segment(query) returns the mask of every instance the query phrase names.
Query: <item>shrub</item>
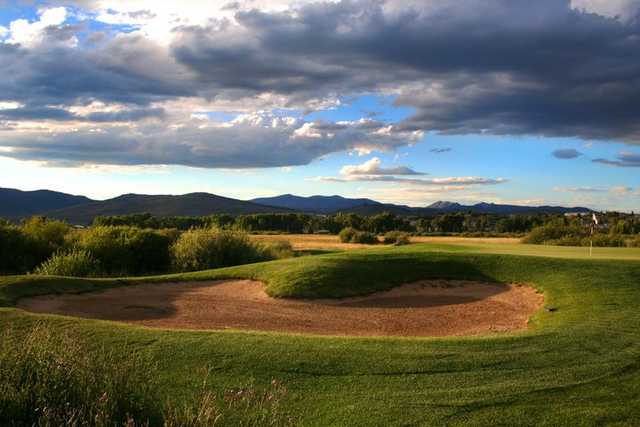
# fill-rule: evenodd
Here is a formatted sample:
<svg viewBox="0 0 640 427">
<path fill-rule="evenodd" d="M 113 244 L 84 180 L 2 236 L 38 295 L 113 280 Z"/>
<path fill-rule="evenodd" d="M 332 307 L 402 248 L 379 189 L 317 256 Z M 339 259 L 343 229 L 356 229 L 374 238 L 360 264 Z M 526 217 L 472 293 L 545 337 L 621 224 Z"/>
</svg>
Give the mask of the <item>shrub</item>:
<svg viewBox="0 0 640 427">
<path fill-rule="evenodd" d="M 372 233 L 364 231 L 360 231 L 358 232 L 357 232 L 352 241 L 353 243 L 366 244 L 375 244 L 379 243 L 379 241 L 376 235 Z"/>
<path fill-rule="evenodd" d="M 98 276 L 100 273 L 100 265 L 98 261 L 94 259 L 92 255 L 87 250 L 75 250 L 68 252 L 58 252 L 46 261 L 36 268 L 35 273 L 42 275 L 73 276 L 71 277 L 85 277 Z"/>
<path fill-rule="evenodd" d="M 536 244 L 552 244 L 569 245 L 573 246 L 580 245 L 580 241 L 587 235 L 586 230 L 578 226 L 557 224 L 548 224 L 535 228 L 523 239 L 523 243 Z"/>
<path fill-rule="evenodd" d="M 37 326 L 25 336 L 18 336 L 6 331 L 0 337 L 0 425 L 78 426 L 101 426 L 132 425 L 136 420 L 142 424 L 147 421 L 157 424 L 162 415 L 162 408 L 158 406 L 153 380 L 156 376 L 156 367 L 148 360 L 134 354 L 118 358 L 114 352 L 100 351 L 92 353 L 76 338 L 69 335 L 56 334 L 42 326 Z"/>
<path fill-rule="evenodd" d="M 397 231 L 389 231 L 384 236 L 384 244 L 401 245 L 405 245 L 410 243 L 409 234 L 405 232 Z"/>
<path fill-rule="evenodd" d="M 640 247 L 640 234 L 632 238 L 627 241 L 627 246 L 630 247 Z"/>
<path fill-rule="evenodd" d="M 111 275 L 131 275 L 164 272 L 168 271 L 171 264 L 170 251 L 171 244 L 175 238 L 172 233 L 126 226 L 96 226 L 73 235 L 75 249 L 87 251 L 99 262 L 104 274 Z"/>
<path fill-rule="evenodd" d="M 55 220 L 50 220 L 44 217 L 35 216 L 25 221 L 22 226 L 22 230 L 31 242 L 32 248 L 31 248 L 34 258 L 36 264 L 39 264 L 50 257 L 54 253 L 65 248 L 66 240 L 66 236 L 72 229 L 67 223 Z"/>
<path fill-rule="evenodd" d="M 33 246 L 27 235 L 23 232 L 21 228 L 11 225 L 0 225 L 0 274 L 15 274 L 28 272 L 37 264 L 37 260 L 33 251 Z"/>
<path fill-rule="evenodd" d="M 622 247 L 626 246 L 626 242 L 623 236 L 612 234 L 614 235 L 610 235 L 597 233 L 592 236 L 584 238 L 582 242 L 582 246 L 589 246 L 593 241 L 593 246 L 598 247 Z"/>
<path fill-rule="evenodd" d="M 339 234 L 339 238 L 342 243 L 351 243 L 354 239 L 358 231 L 355 229 L 351 227 L 347 227 L 347 228 L 342 229 Z"/>
<path fill-rule="evenodd" d="M 374 244 L 379 243 L 377 237 L 373 234 L 368 232 L 362 231 L 357 230 L 351 227 L 347 227 L 340 231 L 339 236 L 340 241 L 344 243 Z"/>
<path fill-rule="evenodd" d="M 192 229 L 182 234 L 171 248 L 174 269 L 178 271 L 190 271 L 203 270 L 224 267 L 274 259 L 268 251 L 262 250 L 260 244 L 252 242 L 246 233 L 236 231 L 212 229 Z"/>
</svg>

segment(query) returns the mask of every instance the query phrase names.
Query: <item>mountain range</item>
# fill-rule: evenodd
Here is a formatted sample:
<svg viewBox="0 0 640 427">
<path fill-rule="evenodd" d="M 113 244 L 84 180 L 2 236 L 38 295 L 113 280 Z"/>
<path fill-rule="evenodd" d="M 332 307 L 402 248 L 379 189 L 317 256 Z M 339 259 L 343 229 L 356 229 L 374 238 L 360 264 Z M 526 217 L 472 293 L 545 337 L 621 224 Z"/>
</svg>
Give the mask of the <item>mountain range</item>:
<svg viewBox="0 0 640 427">
<path fill-rule="evenodd" d="M 102 201 L 92 200 L 86 197 L 46 190 L 24 191 L 14 189 L 0 188 L 0 217 L 17 220 L 34 215 L 43 215 L 53 218 L 66 220 L 73 224 L 85 225 L 91 223 L 96 216 L 148 213 L 158 216 L 198 216 L 214 214 L 289 213 L 300 212 L 322 214 L 331 214 L 339 212 L 355 213 L 366 215 L 389 212 L 399 215 L 429 215 L 448 212 L 464 212 L 506 214 L 545 213 L 584 213 L 591 212 L 589 208 L 579 207 L 537 206 L 536 207 L 487 203 L 464 205 L 452 202 L 440 201 L 425 207 L 412 207 L 404 205 L 388 204 L 365 198 L 352 199 L 339 196 L 315 196 L 305 197 L 288 194 L 274 197 L 260 198 L 246 201 L 205 193 L 193 193 L 182 195 L 152 195 L 128 194 Z"/>
</svg>

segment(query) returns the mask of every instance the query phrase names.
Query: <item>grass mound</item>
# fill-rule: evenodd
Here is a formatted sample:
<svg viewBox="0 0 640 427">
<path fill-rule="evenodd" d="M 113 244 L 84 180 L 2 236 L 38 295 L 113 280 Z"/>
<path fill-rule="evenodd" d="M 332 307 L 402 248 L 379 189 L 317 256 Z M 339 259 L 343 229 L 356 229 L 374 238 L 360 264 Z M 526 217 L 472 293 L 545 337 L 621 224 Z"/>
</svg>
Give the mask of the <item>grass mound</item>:
<svg viewBox="0 0 640 427">
<path fill-rule="evenodd" d="M 413 245 L 306 257 L 170 276 L 156 276 L 144 279 L 71 279 L 31 276 L 0 278 L 0 302 L 9 308 L 0 309 L 0 326 L 26 330 L 36 321 L 45 322 L 49 329 L 75 331 L 94 343 L 103 343 L 123 355 L 146 353 L 158 363 L 158 395 L 194 405 L 199 401 L 202 368 L 210 365 L 215 376 L 210 389 L 219 397 L 250 377 L 258 389 L 266 389 L 274 378 L 287 385 L 287 394 L 280 399 L 279 407 L 306 425 L 493 425 L 496 419 L 506 425 L 634 425 L 640 417 L 640 301 L 639 261 L 571 259 L 484 253 L 471 246 Z M 28 314 L 10 307 L 21 296 L 60 292 L 83 292 L 111 286 L 124 286 L 141 281 L 204 280 L 222 278 L 250 278 L 264 281 L 273 296 L 339 296 L 365 294 L 417 279 L 444 278 L 532 284 L 545 293 L 545 307 L 532 318 L 528 332 L 496 337 L 429 339 L 355 339 L 238 332 L 185 332 L 145 329 L 97 321 Z M 529 245 L 517 250 L 530 251 Z"/>
</svg>

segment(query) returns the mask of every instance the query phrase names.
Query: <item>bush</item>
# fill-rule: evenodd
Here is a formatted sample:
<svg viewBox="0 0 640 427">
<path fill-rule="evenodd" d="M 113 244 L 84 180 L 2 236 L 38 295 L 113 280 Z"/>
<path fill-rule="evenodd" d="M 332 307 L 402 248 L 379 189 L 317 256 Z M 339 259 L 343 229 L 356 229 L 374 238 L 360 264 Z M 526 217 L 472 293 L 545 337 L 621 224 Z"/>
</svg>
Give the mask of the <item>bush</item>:
<svg viewBox="0 0 640 427">
<path fill-rule="evenodd" d="M 592 236 L 584 238 L 582 242 L 582 246 L 590 246 L 592 240 L 594 247 L 626 247 L 626 242 L 623 236 L 619 235 L 610 235 L 597 233 Z"/>
<path fill-rule="evenodd" d="M 357 230 L 351 227 L 347 227 L 340 231 L 339 236 L 340 241 L 344 243 L 372 244 L 379 243 L 377 236 L 369 232 Z"/>
<path fill-rule="evenodd" d="M 16 274 L 28 272 L 37 264 L 37 260 L 33 251 L 33 246 L 27 235 L 23 232 L 21 228 L 11 225 L 0 225 L 0 274 Z"/>
<path fill-rule="evenodd" d="M 342 243 L 350 243 L 354 240 L 355 236 L 358 232 L 357 230 L 351 227 L 347 227 L 347 228 L 342 229 L 339 234 L 339 238 Z"/>
<path fill-rule="evenodd" d="M 94 259 L 92 255 L 87 250 L 74 250 L 70 252 L 59 252 L 54 255 L 35 269 L 35 274 L 46 275 L 68 276 L 75 277 L 90 277 L 100 275 L 100 265 L 98 261 Z"/>
<path fill-rule="evenodd" d="M 547 224 L 542 226 L 534 228 L 523 240 L 523 243 L 536 244 L 555 244 L 569 246 L 579 246 L 581 241 L 587 234 L 586 230 L 578 226 L 557 224 Z"/>
<path fill-rule="evenodd" d="M 211 269 L 263 261 L 274 259 L 273 254 L 263 248 L 260 243 L 255 243 L 250 240 L 247 234 L 238 231 L 211 229 L 192 229 L 182 234 L 171 248 L 174 269 L 178 271 L 193 271 Z"/>
<path fill-rule="evenodd" d="M 630 239 L 626 242 L 628 247 L 640 247 L 640 234 Z"/>
<path fill-rule="evenodd" d="M 171 266 L 170 248 L 175 239 L 175 235 L 171 232 L 161 231 L 125 226 L 112 227 L 108 226 L 97 226 L 82 231 L 73 235 L 72 246 L 78 250 L 88 251 L 99 263 L 104 274 L 111 275 L 134 275 L 167 272 Z"/>
<path fill-rule="evenodd" d="M 389 231 L 384 236 L 384 244 L 401 245 L 405 245 L 410 243 L 409 233 L 398 231 Z"/>
<path fill-rule="evenodd" d="M 32 248 L 31 248 L 36 265 L 47 259 L 56 252 L 66 247 L 66 236 L 72 229 L 67 223 L 60 221 L 47 219 L 44 217 L 35 216 L 25 221 L 22 226 L 22 230 L 31 242 Z"/>
<path fill-rule="evenodd" d="M 358 231 L 360 232 L 357 232 L 352 241 L 353 243 L 364 244 L 375 244 L 379 243 L 379 241 L 376 235 L 372 233 L 363 231 Z"/>
</svg>

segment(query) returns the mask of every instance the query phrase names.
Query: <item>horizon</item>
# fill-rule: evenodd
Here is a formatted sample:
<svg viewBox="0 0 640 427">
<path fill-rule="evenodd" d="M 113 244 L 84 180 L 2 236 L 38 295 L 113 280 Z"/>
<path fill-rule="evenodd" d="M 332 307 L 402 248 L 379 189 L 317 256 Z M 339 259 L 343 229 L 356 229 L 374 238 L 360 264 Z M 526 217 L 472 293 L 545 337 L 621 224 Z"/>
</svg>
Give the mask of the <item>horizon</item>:
<svg viewBox="0 0 640 427">
<path fill-rule="evenodd" d="M 243 200 L 289 194 L 302 196 L 335 195 L 420 208 L 442 200 L 470 206 L 480 202 L 526 206 L 586 207 L 595 211 L 640 211 L 640 87 L 637 77 L 640 66 L 640 3 L 630 0 L 468 1 L 381 1 L 255 0 L 244 2 L 185 1 L 178 4 L 145 0 L 51 1 L 41 2 L 0 1 L 0 62 L 7 74 L 0 84 L 0 187 L 29 191 L 45 189 L 105 200 L 125 194 L 174 195 L 202 192 Z"/>
<path fill-rule="evenodd" d="M 105 199 L 95 199 L 79 193 L 67 193 L 55 190 L 44 188 L 40 188 L 32 190 L 23 190 L 11 188 L 0 187 L 0 190 L 16 190 L 28 192 L 47 191 L 71 195 L 72 196 L 87 197 L 94 202 L 100 202 L 114 199 L 120 197 L 132 195 L 133 196 L 172 196 L 176 197 L 194 194 L 201 194 L 217 196 L 242 201 L 251 202 L 268 206 L 268 203 L 256 202 L 255 200 L 262 199 L 266 199 L 290 196 L 304 198 L 318 197 L 333 198 L 337 197 L 351 200 L 364 199 L 376 203 L 389 204 L 399 206 L 406 206 L 410 208 L 427 208 L 440 203 L 451 203 L 469 207 L 483 204 L 492 205 L 509 205 L 525 207 L 558 207 L 570 209 L 575 208 L 586 208 L 592 211 L 604 213 L 607 212 L 617 212 L 614 210 L 605 210 L 599 211 L 588 206 L 568 205 L 535 205 L 515 204 L 486 202 L 482 201 L 465 204 L 442 199 L 431 202 L 425 205 L 404 205 L 396 203 L 391 203 L 381 202 L 374 199 L 354 197 L 354 198 L 345 197 L 338 194 L 315 194 L 307 196 L 300 196 L 302 195 L 288 193 L 265 197 L 259 197 L 247 199 L 242 199 L 226 194 L 217 194 L 199 191 L 184 193 L 156 193 L 152 194 L 142 193 L 123 193 L 113 197 Z M 623 213 L 630 213 L 634 211 L 616 211 Z"/>
</svg>

